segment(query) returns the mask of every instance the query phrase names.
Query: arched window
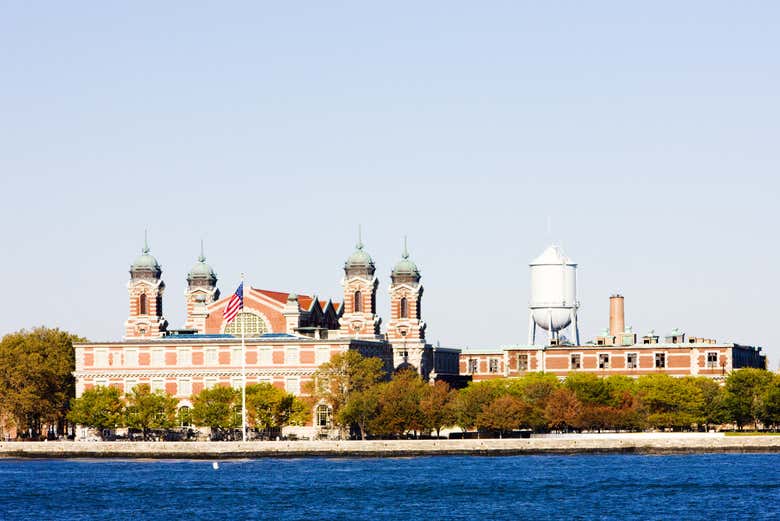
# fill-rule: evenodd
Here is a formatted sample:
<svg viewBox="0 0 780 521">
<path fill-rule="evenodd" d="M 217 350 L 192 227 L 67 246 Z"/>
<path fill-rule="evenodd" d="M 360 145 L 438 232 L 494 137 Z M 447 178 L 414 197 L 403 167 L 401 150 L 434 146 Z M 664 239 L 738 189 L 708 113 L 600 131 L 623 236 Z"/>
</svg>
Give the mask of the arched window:
<svg viewBox="0 0 780 521">
<path fill-rule="evenodd" d="M 244 336 L 256 338 L 261 336 L 265 333 L 269 332 L 268 326 L 261 316 L 248 312 L 240 312 L 232 322 L 225 327 L 224 333 L 236 336 L 241 336 L 242 332 L 242 322 L 244 329 Z"/>
<path fill-rule="evenodd" d="M 327 428 L 331 427 L 332 417 L 332 412 L 329 406 L 324 404 L 322 404 L 317 407 L 316 412 L 316 422 L 317 426 L 323 428 Z"/>
<path fill-rule="evenodd" d="M 143 293 L 139 296 L 139 314 L 142 315 L 146 315 L 147 313 L 147 300 L 146 295 L 147 294 Z"/>
<path fill-rule="evenodd" d="M 362 292 L 358 290 L 354 294 L 354 311 L 357 312 L 363 312 Z"/>
<path fill-rule="evenodd" d="M 406 297 L 402 297 L 400 301 L 399 308 L 400 306 L 400 318 L 408 318 L 408 302 Z"/>
</svg>

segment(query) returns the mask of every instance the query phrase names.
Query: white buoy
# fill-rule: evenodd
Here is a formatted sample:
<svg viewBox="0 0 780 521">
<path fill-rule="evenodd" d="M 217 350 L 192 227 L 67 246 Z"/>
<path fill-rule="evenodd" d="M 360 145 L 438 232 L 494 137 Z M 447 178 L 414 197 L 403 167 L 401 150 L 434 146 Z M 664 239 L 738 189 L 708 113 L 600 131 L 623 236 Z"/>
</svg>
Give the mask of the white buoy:
<svg viewBox="0 0 780 521">
<path fill-rule="evenodd" d="M 219 468 L 219 464 L 218 462 L 214 462 L 212 463 L 212 467 L 214 470 L 218 470 Z"/>
</svg>

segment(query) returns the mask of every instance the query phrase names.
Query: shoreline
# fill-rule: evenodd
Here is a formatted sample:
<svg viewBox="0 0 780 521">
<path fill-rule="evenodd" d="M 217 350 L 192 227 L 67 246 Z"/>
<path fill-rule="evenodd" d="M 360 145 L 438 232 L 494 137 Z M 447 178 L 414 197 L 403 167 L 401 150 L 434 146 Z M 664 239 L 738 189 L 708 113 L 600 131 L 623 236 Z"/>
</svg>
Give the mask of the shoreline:
<svg viewBox="0 0 780 521">
<path fill-rule="evenodd" d="M 101 459 L 171 459 L 204 460 L 274 458 L 345 458 L 411 457 L 468 455 L 479 456 L 620 454 L 656 454 L 661 455 L 719 453 L 765 453 L 780 452 L 780 436 L 758 436 L 728 437 L 720 435 L 695 437 L 666 434 L 636 436 L 628 434 L 618 436 L 614 435 L 577 437 L 577 435 L 553 438 L 449 440 L 392 440 L 221 442 L 0 442 L 0 459 L 16 458 L 29 459 L 74 459 L 78 458 Z"/>
</svg>

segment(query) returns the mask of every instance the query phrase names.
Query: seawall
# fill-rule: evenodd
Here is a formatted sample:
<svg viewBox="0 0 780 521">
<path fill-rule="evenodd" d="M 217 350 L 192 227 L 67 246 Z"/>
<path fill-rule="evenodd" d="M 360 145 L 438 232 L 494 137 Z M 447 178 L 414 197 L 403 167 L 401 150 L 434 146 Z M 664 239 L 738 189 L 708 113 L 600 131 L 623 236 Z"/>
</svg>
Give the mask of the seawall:
<svg viewBox="0 0 780 521">
<path fill-rule="evenodd" d="M 166 459 L 210 459 L 329 457 L 395 457 L 453 455 L 499 456 L 504 455 L 573 454 L 679 454 L 728 452 L 735 453 L 780 452 L 780 436 L 754 436 L 736 437 L 714 436 L 687 437 L 671 435 L 644 436 L 604 436 L 516 439 L 456 440 L 386 440 L 350 441 L 193 442 L 0 442 L 0 458 L 143 458 Z"/>
</svg>

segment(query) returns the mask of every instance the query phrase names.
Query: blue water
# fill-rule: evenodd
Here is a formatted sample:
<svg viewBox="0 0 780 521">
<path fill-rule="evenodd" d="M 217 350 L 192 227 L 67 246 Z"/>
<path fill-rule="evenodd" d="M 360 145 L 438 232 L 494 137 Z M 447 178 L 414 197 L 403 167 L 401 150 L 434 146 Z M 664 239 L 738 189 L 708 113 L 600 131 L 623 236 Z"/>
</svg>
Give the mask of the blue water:
<svg viewBox="0 0 780 521">
<path fill-rule="evenodd" d="M 221 461 L 219 470 L 213 470 L 211 461 L 41 460 L 0 460 L 0 519 L 54 519 L 211 520 L 416 519 L 780 519 L 780 454 L 752 454 L 746 455 L 638 456 L 613 455 L 601 456 L 443 457 L 396 459 L 268 459 L 245 461 Z"/>
</svg>

